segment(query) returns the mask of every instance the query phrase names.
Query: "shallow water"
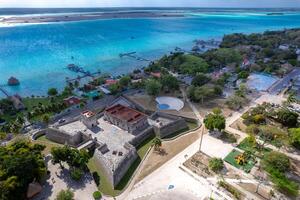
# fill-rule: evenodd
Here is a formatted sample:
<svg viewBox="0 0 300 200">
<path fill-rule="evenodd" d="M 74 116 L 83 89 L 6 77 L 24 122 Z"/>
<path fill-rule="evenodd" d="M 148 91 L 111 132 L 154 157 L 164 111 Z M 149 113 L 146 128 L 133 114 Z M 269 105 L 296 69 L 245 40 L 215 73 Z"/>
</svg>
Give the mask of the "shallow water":
<svg viewBox="0 0 300 200">
<path fill-rule="evenodd" d="M 156 59 L 172 50 L 177 46 L 189 49 L 192 47 L 193 40 L 198 39 L 221 38 L 225 34 L 237 32 L 242 32 L 246 33 L 287 28 L 300 27 L 300 13 L 296 13 L 276 16 L 268 16 L 264 14 L 252 12 L 240 13 L 211 13 L 201 14 L 189 13 L 187 18 L 178 18 L 138 19 L 116 19 L 46 24 L 9 27 L 4 27 L 0 28 L 0 85 L 6 84 L 7 79 L 11 76 L 17 77 L 20 81 L 21 85 L 17 87 L 4 87 L 10 93 L 18 93 L 22 95 L 28 96 L 32 94 L 39 95 L 44 95 L 49 87 L 63 88 L 65 84 L 65 77 L 76 78 L 78 74 L 67 71 L 66 66 L 71 63 L 79 65 L 92 72 L 98 71 L 107 72 L 114 74 L 121 74 L 126 73 L 138 67 L 146 66 L 147 62 L 139 61 L 129 58 L 120 58 L 118 54 L 122 53 L 136 51 L 138 55 L 151 60 Z M 74 60 L 70 59 L 73 55 Z"/>
</svg>

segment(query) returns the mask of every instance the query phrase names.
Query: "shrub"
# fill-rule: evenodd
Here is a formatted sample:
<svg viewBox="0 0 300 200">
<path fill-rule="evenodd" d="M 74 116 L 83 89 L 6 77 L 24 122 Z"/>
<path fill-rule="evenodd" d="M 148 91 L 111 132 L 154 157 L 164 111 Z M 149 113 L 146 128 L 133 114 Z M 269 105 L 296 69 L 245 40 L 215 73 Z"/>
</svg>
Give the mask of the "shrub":
<svg viewBox="0 0 300 200">
<path fill-rule="evenodd" d="M 218 184 L 225 189 L 230 193 L 237 199 L 241 199 L 241 195 L 240 191 L 239 191 L 235 188 L 224 181 L 219 181 Z"/>
<path fill-rule="evenodd" d="M 300 149 L 300 128 L 292 128 L 288 130 L 289 132 L 289 137 L 290 135 L 289 140 L 290 144 L 294 146 L 295 148 Z"/>
<path fill-rule="evenodd" d="M 98 187 L 100 184 L 100 177 L 97 172 L 93 172 L 92 175 L 95 182 Z"/>
<path fill-rule="evenodd" d="M 61 190 L 58 194 L 56 198 L 56 200 L 74 200 L 74 194 L 71 190 L 67 189 L 68 190 Z"/>
<path fill-rule="evenodd" d="M 278 121 L 281 123 L 285 126 L 290 127 L 295 127 L 298 121 L 298 117 L 299 115 L 297 113 L 289 111 L 290 110 L 284 109 L 282 109 L 277 113 Z"/>
<path fill-rule="evenodd" d="M 256 124 L 261 124 L 265 123 L 266 119 L 265 119 L 264 115 L 260 114 L 256 114 L 258 115 L 253 116 L 253 122 Z"/>
<path fill-rule="evenodd" d="M 210 158 L 209 164 L 209 168 L 213 171 L 217 173 L 221 171 L 224 167 L 224 164 L 222 159 L 218 158 L 212 158 L 211 160 Z"/>
<path fill-rule="evenodd" d="M 270 169 L 275 169 L 281 172 L 286 172 L 290 167 L 290 162 L 288 157 L 284 154 L 279 152 L 273 151 L 271 152 L 266 154 L 263 159 L 262 161 L 263 165 L 267 170 Z"/>
<path fill-rule="evenodd" d="M 101 199 L 102 195 L 100 191 L 95 191 L 93 194 L 94 199 L 97 200 Z"/>
<path fill-rule="evenodd" d="M 83 171 L 82 170 L 78 168 L 73 168 L 75 169 L 71 169 L 71 177 L 73 180 L 78 181 L 82 178 L 83 174 Z"/>
</svg>

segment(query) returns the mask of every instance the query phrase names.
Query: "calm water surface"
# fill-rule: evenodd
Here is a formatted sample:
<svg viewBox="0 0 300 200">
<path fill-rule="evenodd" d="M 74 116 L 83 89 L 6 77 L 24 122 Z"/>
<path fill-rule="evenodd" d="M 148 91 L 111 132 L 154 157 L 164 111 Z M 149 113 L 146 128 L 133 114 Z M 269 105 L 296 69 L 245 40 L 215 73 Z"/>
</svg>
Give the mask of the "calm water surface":
<svg viewBox="0 0 300 200">
<path fill-rule="evenodd" d="M 21 85 L 17 87 L 11 87 L 5 86 L 5 89 L 11 93 L 18 93 L 22 95 L 28 96 L 32 94 L 39 95 L 44 95 L 49 87 L 63 88 L 65 84 L 65 77 L 75 78 L 78 74 L 67 71 L 66 66 L 71 63 L 77 64 L 92 72 L 99 70 L 113 74 L 121 74 L 126 73 L 135 68 L 147 65 L 147 62 L 138 61 L 128 58 L 120 58 L 118 54 L 122 53 L 136 51 L 138 55 L 151 60 L 156 59 L 178 46 L 188 49 L 192 47 L 193 40 L 198 39 L 222 38 L 224 34 L 239 32 L 247 33 L 288 28 L 300 27 L 300 13 L 296 13 L 274 16 L 254 12 L 220 13 L 196 14 L 191 12 L 184 18 L 135 19 L 115 19 L 61 23 L 43 24 L 8 27 L 0 27 L 0 85 L 6 84 L 7 80 L 10 76 L 15 76 L 21 81 Z M 70 59 L 74 56 L 74 60 Z"/>
</svg>

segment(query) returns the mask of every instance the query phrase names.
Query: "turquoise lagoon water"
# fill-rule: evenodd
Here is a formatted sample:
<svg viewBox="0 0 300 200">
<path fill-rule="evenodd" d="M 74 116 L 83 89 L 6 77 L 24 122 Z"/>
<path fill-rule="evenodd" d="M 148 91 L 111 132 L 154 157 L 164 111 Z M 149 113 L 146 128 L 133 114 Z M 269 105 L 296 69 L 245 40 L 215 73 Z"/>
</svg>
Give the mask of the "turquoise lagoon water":
<svg viewBox="0 0 300 200">
<path fill-rule="evenodd" d="M 128 58 L 119 58 L 120 53 L 136 51 L 138 55 L 148 59 L 154 60 L 174 49 L 176 46 L 191 49 L 194 39 L 207 39 L 214 38 L 221 39 L 224 34 L 239 32 L 247 33 L 288 28 L 300 27 L 300 13 L 295 13 L 275 16 L 255 13 L 218 13 L 200 14 L 190 13 L 184 18 L 129 19 L 114 19 L 74 22 L 43 24 L 7 27 L 0 27 L 0 85 L 5 85 L 7 80 L 11 76 L 15 76 L 21 81 L 21 85 L 17 87 L 12 87 L 4 86 L 9 93 L 18 93 L 25 96 L 36 95 L 45 95 L 49 87 L 55 87 L 61 89 L 65 86 L 65 77 L 75 78 L 78 74 L 67 71 L 66 66 L 71 63 L 77 64 L 92 72 L 100 70 L 103 72 L 108 72 L 114 75 L 126 73 L 138 67 L 146 66 L 148 62 L 143 62 Z M 70 59 L 74 56 L 74 60 Z"/>
</svg>

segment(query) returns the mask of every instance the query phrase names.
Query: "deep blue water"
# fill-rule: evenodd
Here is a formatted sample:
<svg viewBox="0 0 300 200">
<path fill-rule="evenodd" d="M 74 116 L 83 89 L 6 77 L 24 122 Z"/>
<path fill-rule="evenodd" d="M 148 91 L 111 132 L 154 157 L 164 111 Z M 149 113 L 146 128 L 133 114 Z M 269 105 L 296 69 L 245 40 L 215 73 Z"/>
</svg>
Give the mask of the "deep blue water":
<svg viewBox="0 0 300 200">
<path fill-rule="evenodd" d="M 187 17 L 181 18 L 137 19 L 115 19 L 60 23 L 44 24 L 8 27 L 0 27 L 0 85 L 5 84 L 9 76 L 15 76 L 21 81 L 21 85 L 17 87 L 4 87 L 11 93 L 18 93 L 22 95 L 44 95 L 49 87 L 63 88 L 65 84 L 65 77 L 77 77 L 77 74 L 68 71 L 65 67 L 70 63 L 77 64 L 92 72 L 99 70 L 115 74 L 126 73 L 135 68 L 144 66 L 148 63 L 126 58 L 119 58 L 120 53 L 136 51 L 138 55 L 153 60 L 172 50 L 177 46 L 188 49 L 192 47 L 193 40 L 198 39 L 221 38 L 225 34 L 237 32 L 251 33 L 278 29 L 300 27 L 300 12 L 274 16 L 267 15 L 262 12 L 214 12 L 209 13 L 186 11 Z M 70 59 L 73 55 L 74 60 Z"/>
</svg>

